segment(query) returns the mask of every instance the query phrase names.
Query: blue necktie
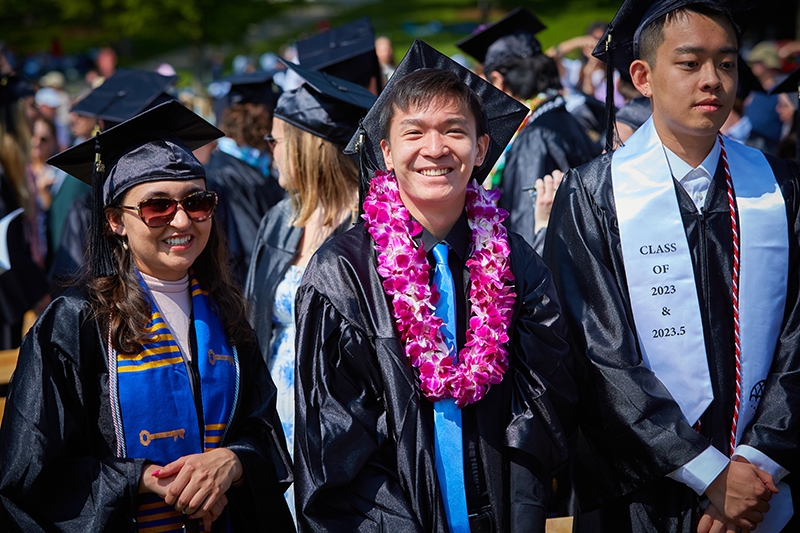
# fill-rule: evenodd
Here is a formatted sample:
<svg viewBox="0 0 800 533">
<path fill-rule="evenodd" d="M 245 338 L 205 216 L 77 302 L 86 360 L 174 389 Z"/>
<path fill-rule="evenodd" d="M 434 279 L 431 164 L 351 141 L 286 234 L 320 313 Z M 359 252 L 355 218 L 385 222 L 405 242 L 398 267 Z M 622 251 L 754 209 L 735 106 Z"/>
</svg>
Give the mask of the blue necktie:
<svg viewBox="0 0 800 533">
<path fill-rule="evenodd" d="M 438 479 L 444 502 L 447 521 L 451 533 L 470 533 L 465 492 L 461 411 L 451 397 L 434 402 L 435 457 Z M 433 280 L 439 291 L 440 299 L 436 306 L 435 315 L 444 320 L 441 329 L 450 353 L 454 358 L 454 364 L 457 356 L 457 348 L 455 338 L 456 328 L 455 295 L 453 278 L 448 265 L 448 244 L 440 243 L 432 249 L 436 262 Z"/>
</svg>

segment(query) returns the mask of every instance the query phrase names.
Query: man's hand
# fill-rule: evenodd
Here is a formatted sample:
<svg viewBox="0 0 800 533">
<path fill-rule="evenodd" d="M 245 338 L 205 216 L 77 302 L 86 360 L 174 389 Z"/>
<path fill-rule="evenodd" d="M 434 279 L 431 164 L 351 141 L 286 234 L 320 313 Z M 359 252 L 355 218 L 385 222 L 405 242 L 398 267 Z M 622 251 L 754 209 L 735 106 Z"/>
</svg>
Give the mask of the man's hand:
<svg viewBox="0 0 800 533">
<path fill-rule="evenodd" d="M 562 181 L 564 174 L 559 170 L 554 170 L 552 175 L 547 175 L 537 180 L 535 184 L 536 195 L 535 212 L 535 226 L 534 230 L 536 234 L 542 229 L 547 227 L 555 194 Z"/>
<path fill-rule="evenodd" d="M 712 504 L 710 504 L 701 518 L 698 524 L 697 533 L 749 533 L 749 530 L 741 529 L 726 520 L 723 514 Z"/>
<path fill-rule="evenodd" d="M 736 457 L 729 464 L 707 489 L 706 494 L 714 507 L 730 522 L 734 525 L 745 530 L 755 529 L 756 525 L 763 521 L 763 514 L 768 511 L 770 507 L 768 503 L 772 496 L 778 492 L 771 475 L 761 470 L 744 459 Z"/>
</svg>

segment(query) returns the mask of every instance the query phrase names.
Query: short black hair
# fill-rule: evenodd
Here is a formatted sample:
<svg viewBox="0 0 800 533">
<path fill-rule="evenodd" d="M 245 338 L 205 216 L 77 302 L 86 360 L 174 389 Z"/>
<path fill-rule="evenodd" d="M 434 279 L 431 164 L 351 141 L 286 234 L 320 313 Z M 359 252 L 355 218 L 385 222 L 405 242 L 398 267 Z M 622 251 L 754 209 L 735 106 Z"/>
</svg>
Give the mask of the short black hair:
<svg viewBox="0 0 800 533">
<path fill-rule="evenodd" d="M 537 54 L 529 57 L 516 59 L 496 68 L 496 71 L 502 75 L 505 83 L 515 98 L 522 100 L 526 100 L 549 90 L 558 90 L 562 89 L 557 66 L 552 58 L 544 54 Z"/>
<path fill-rule="evenodd" d="M 453 100 L 469 109 L 475 119 L 476 129 L 478 138 L 488 133 L 488 119 L 481 98 L 453 72 L 434 68 L 423 68 L 410 73 L 397 81 L 390 90 L 382 104 L 380 111 L 380 126 L 381 138 L 388 141 L 392 120 L 396 110 L 407 111 L 412 108 L 419 109 L 426 109 L 435 102 Z"/>
<path fill-rule="evenodd" d="M 687 5 L 658 17 L 645 27 L 640 33 L 637 58 L 647 62 L 651 67 L 655 67 L 657 51 L 664 40 L 663 30 L 667 23 L 671 23 L 683 19 L 690 13 L 696 13 L 710 18 L 727 21 L 737 37 L 737 47 L 740 36 L 740 30 L 727 11 L 714 5 L 697 3 Z"/>
</svg>

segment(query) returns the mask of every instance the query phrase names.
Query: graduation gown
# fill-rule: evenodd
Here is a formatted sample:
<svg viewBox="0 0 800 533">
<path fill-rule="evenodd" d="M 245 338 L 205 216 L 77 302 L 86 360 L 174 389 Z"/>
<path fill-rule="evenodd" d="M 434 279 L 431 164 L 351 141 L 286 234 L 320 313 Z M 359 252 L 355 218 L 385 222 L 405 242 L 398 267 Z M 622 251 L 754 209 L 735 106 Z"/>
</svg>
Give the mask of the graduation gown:
<svg viewBox="0 0 800 533">
<path fill-rule="evenodd" d="M 144 464 L 144 459 L 116 457 L 115 452 L 117 446 L 109 397 L 109 378 L 105 341 L 107 334 L 93 318 L 88 300 L 79 288 L 71 288 L 53 302 L 41 316 L 23 342 L 17 367 L 12 379 L 0 433 L 0 503 L 10 530 L 23 532 L 56 531 L 83 533 L 107 531 L 135 532 L 139 481 Z M 222 444 L 237 454 L 245 470 L 244 485 L 227 491 L 232 531 L 293 531 L 294 527 L 282 494 L 292 480 L 291 466 L 282 431 L 275 409 L 275 389 L 258 350 L 239 350 L 241 369 L 241 396 L 226 439 Z"/>
<path fill-rule="evenodd" d="M 24 314 L 29 310 L 45 295 L 47 287 L 45 274 L 33 260 L 31 256 L 29 244 L 25 236 L 25 224 L 26 214 L 22 213 L 11 222 L 6 236 L 11 270 L 0 275 L 0 350 L 17 348 L 21 341 Z M 13 187 L 0 168 L 0 219 L 14 211 L 19 207 Z"/>
<path fill-rule="evenodd" d="M 610 171 L 611 154 L 606 154 L 586 165 L 569 172 L 559 190 L 551 216 L 559 222 L 549 226 L 544 258 L 551 268 L 569 326 L 581 396 L 579 406 L 581 435 L 574 470 L 574 481 L 582 512 L 598 508 L 607 531 L 695 532 L 697 495 L 690 488 L 665 476 L 690 461 L 711 445 L 728 455 L 735 396 L 735 366 L 731 280 L 732 262 L 731 226 L 724 167 L 720 159 L 702 214 L 677 180 L 675 186 L 694 271 L 714 400 L 701 417 L 700 433 L 685 423 L 678 405 L 654 374 L 643 364 L 636 337 L 620 243 Z M 785 200 L 789 232 L 789 273 L 786 309 L 774 359 L 755 418 L 739 442 L 758 449 L 793 473 L 786 477 L 796 500 L 798 492 L 793 481 L 799 466 L 797 418 L 800 391 L 795 384 L 800 375 L 797 355 L 800 326 L 800 197 L 798 193 L 797 168 L 793 163 L 767 156 Z M 785 531 L 795 531 L 796 516 Z"/>
<path fill-rule="evenodd" d="M 298 252 L 298 245 L 305 228 L 292 226 L 293 212 L 291 198 L 286 198 L 271 208 L 261 221 L 252 254 L 245 286 L 245 297 L 249 302 L 249 319 L 258 337 L 262 355 L 266 361 L 270 357 L 273 327 L 273 310 L 276 291 Z M 343 232 L 351 227 L 351 221 L 349 217 L 335 229 L 330 238 Z"/>
<path fill-rule="evenodd" d="M 581 125 L 562 105 L 544 113 L 531 122 L 519 133 L 507 155 L 500 186 L 502 193 L 498 205 L 510 213 L 505 223 L 508 230 L 519 233 L 539 254 L 543 251 L 545 232 L 541 231 L 538 235 L 534 233 L 535 219 L 535 208 L 534 187 L 537 180 L 556 170 L 566 171 L 588 162 L 599 153 Z"/>
<path fill-rule="evenodd" d="M 245 281 L 260 222 L 269 209 L 285 197 L 285 192 L 274 177 L 269 176 L 265 177 L 259 170 L 220 150 L 215 150 L 205 166 L 209 189 L 218 190 L 227 200 L 229 211 L 226 233 L 231 243 L 237 242 L 241 246 L 231 246 L 240 280 Z"/>
<path fill-rule="evenodd" d="M 431 403 L 420 393 L 418 380 L 398 339 L 391 306 L 376 270 L 375 246 L 363 223 L 322 246 L 309 263 L 297 295 L 297 332 L 295 470 L 297 511 L 299 531 L 382 531 L 446 533 L 447 525 L 435 467 Z M 572 410 L 576 395 L 559 307 L 549 273 L 540 259 L 517 234 L 510 235 L 512 269 L 516 279 L 515 313 L 509 332 L 509 368 L 501 384 L 493 386 L 482 400 L 463 409 L 464 416 L 477 420 L 477 442 L 496 532 L 537 531 L 530 502 L 535 500 L 536 470 L 548 471 L 565 459 L 567 435 L 573 419 Z"/>
</svg>

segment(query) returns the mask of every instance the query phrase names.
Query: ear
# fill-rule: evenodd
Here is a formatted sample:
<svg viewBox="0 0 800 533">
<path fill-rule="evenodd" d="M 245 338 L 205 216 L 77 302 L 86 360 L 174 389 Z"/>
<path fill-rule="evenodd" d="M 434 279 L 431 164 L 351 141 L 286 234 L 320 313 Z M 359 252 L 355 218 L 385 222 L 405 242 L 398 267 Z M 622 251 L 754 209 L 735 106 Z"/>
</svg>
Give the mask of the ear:
<svg viewBox="0 0 800 533">
<path fill-rule="evenodd" d="M 652 97 L 651 85 L 650 81 L 652 70 L 649 64 L 641 59 L 637 59 L 632 62 L 629 70 L 633 84 L 642 95 L 649 98 Z"/>
<path fill-rule="evenodd" d="M 126 229 L 124 225 L 121 210 L 110 208 L 105 209 L 105 217 L 111 228 L 117 235 L 122 236 L 126 236 Z"/>
<path fill-rule="evenodd" d="M 390 145 L 386 139 L 381 139 L 380 145 L 382 150 L 385 163 L 387 170 L 390 171 L 394 170 L 394 166 L 393 164 Z"/>
<path fill-rule="evenodd" d="M 475 162 L 475 166 L 479 166 L 482 165 L 485 158 L 488 153 L 488 151 L 490 144 L 490 138 L 488 134 L 484 134 L 477 139 L 477 148 Z"/>
</svg>

